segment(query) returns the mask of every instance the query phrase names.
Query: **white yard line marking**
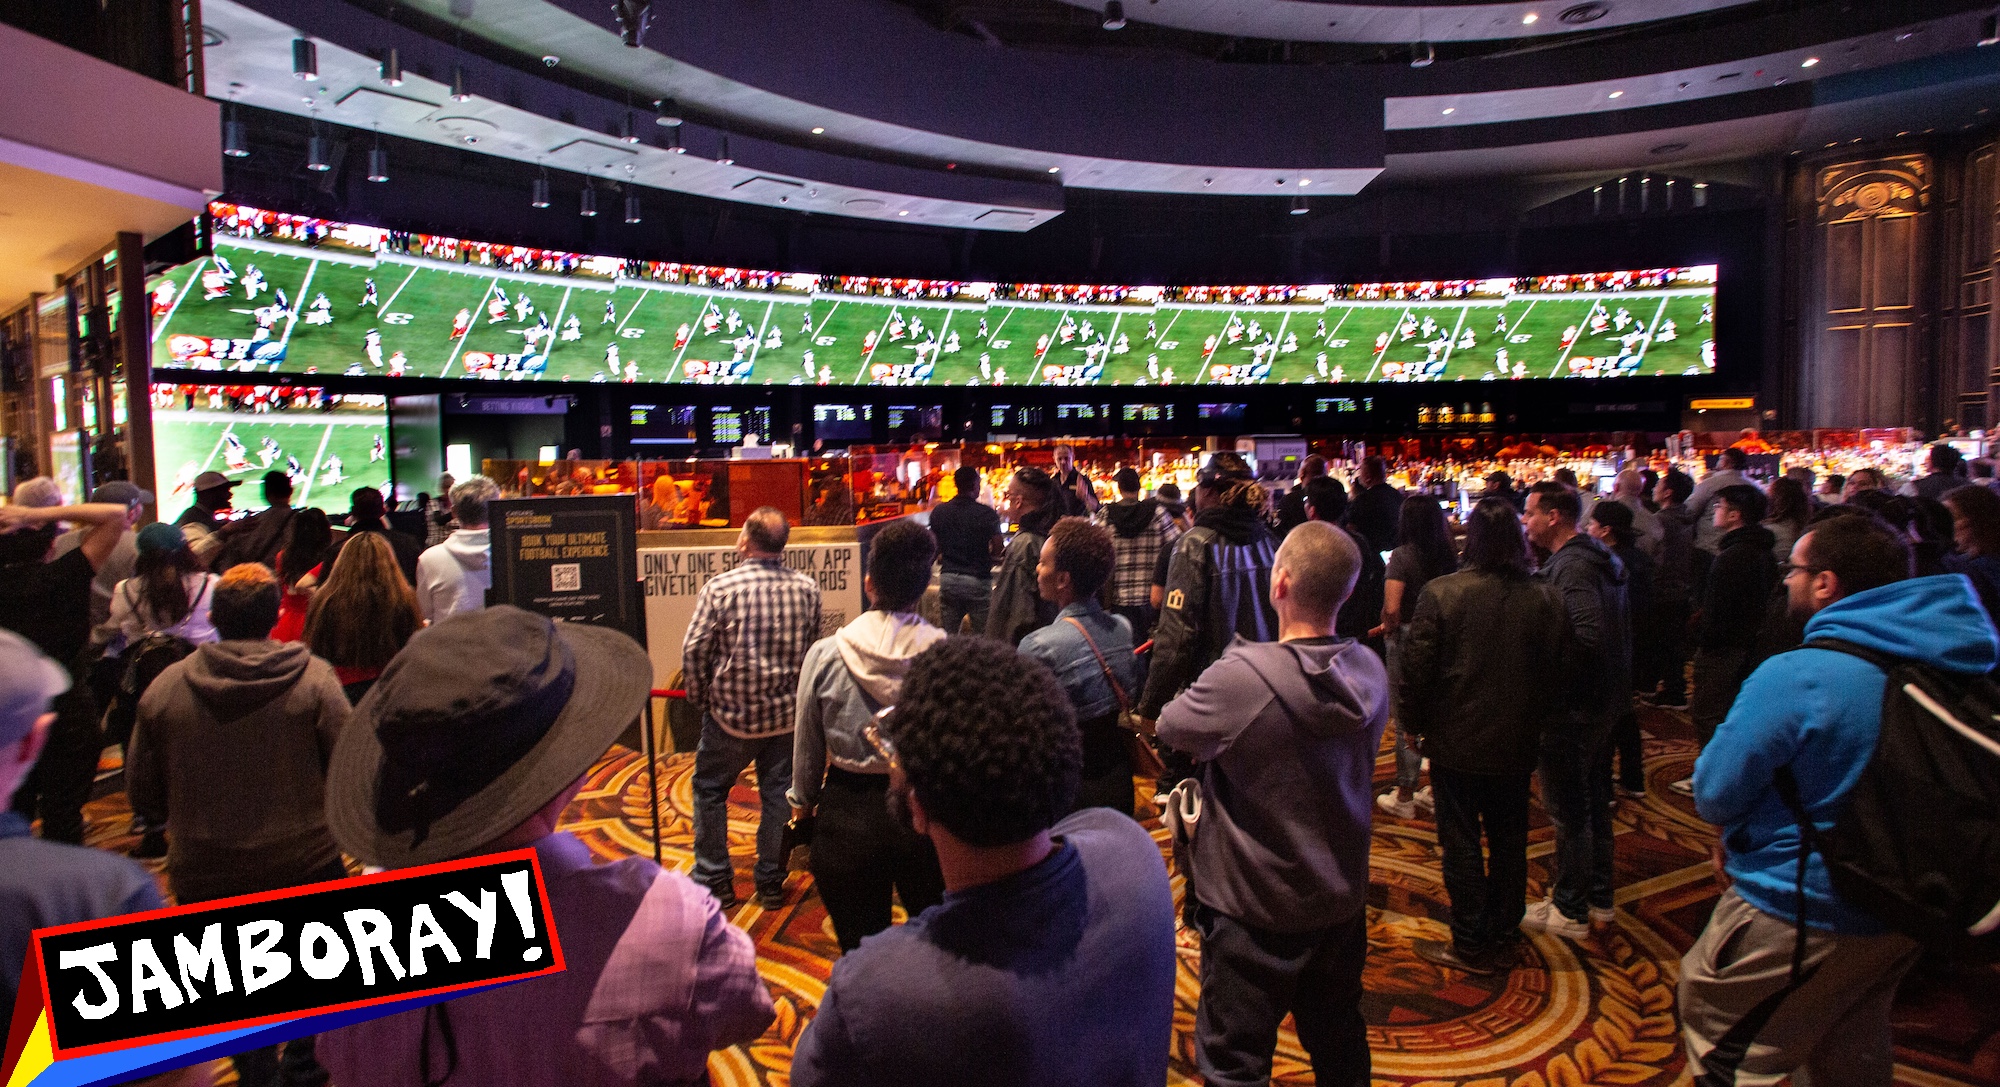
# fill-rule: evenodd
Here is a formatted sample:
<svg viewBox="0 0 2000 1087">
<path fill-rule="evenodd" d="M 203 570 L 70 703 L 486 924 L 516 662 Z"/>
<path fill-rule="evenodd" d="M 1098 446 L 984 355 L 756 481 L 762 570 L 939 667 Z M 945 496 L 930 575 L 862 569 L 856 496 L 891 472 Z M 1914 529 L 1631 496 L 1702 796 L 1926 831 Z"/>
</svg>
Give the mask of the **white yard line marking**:
<svg viewBox="0 0 2000 1087">
<path fill-rule="evenodd" d="M 1641 343 L 1635 362 L 1635 376 L 1643 364 L 1643 360 L 1652 343 L 1662 319 L 1669 299 L 1663 296 L 1644 338 Z"/>
<path fill-rule="evenodd" d="M 1535 307 L 1538 303 L 1539 299 L 1531 300 L 1529 307 L 1522 313 L 1520 318 L 1509 328 L 1506 335 L 1511 344 L 1511 338 Z"/>
<path fill-rule="evenodd" d="M 458 359 L 471 332 L 478 328 L 488 300 L 498 283 L 498 277 L 491 277 L 480 301 L 472 311 L 472 317 L 465 334 L 455 338 L 456 342 L 441 371 L 440 376 L 450 376 L 450 368 Z"/>
<path fill-rule="evenodd" d="M 1357 307 L 1352 306 L 1348 306 L 1343 313 L 1334 327 L 1328 334 L 1323 344 L 1329 342 L 1338 335 L 1338 333 L 1346 320 L 1350 317 Z"/>
<path fill-rule="evenodd" d="M 1287 312 L 1281 320 L 1281 324 L 1274 340 L 1269 362 L 1272 370 L 1276 370 L 1276 362 L 1284 341 L 1285 336 L 1291 314 Z M 1283 383 L 1282 377 L 1279 383 Z"/>
<path fill-rule="evenodd" d="M 1111 349 L 1117 342 L 1118 332 L 1123 316 L 1122 312 L 1114 315 L 1114 320 L 1112 328 L 1106 338 L 1106 349 L 1102 366 L 1102 371 L 1108 373 L 1111 367 L 1112 355 Z"/>
<path fill-rule="evenodd" d="M 204 257 L 196 263 L 194 272 L 178 290 L 175 299 L 168 312 L 154 329 L 151 336 L 151 342 L 157 342 L 177 312 L 181 304 L 199 282 L 203 267 L 208 258 Z M 150 295 L 147 305 L 150 312 Z"/>
<path fill-rule="evenodd" d="M 886 338 L 886 330 L 889 324 L 895 319 L 899 312 L 898 307 L 892 304 L 889 313 L 878 330 L 874 346 L 868 348 L 863 351 L 855 382 L 860 385 L 866 377 L 873 355 Z"/>
<path fill-rule="evenodd" d="M 385 302 L 378 306 L 376 312 L 378 317 L 389 311 L 389 307 L 399 296 L 417 271 L 417 267 L 413 267 L 396 289 Z"/>
<path fill-rule="evenodd" d="M 638 298 L 614 328 L 614 335 L 622 331 L 640 306 L 647 299 L 647 295 L 642 291 Z"/>
<path fill-rule="evenodd" d="M 1223 321 L 1215 334 L 1217 338 L 1216 353 L 1231 346 L 1227 341 L 1227 331 L 1238 310 L 1232 307 L 1226 313 Z M 1201 366 L 1193 383 L 1200 384 L 1208 381 L 1215 351 L 1202 357 Z"/>
<path fill-rule="evenodd" d="M 309 265 L 306 276 L 300 286 L 298 295 L 289 308 L 286 329 L 278 342 L 282 345 L 287 344 L 297 323 L 299 312 L 306 304 L 306 298 L 319 261 L 315 258 Z"/>
<path fill-rule="evenodd" d="M 1070 311 L 1069 307 L 1065 306 L 1059 312 L 1057 320 L 1049 333 L 1049 352 L 1061 346 L 1059 332 Z M 1034 360 L 1028 380 L 1025 384 L 1039 384 L 1041 371 L 1046 362 L 1048 352 L 1044 351 Z"/>
<path fill-rule="evenodd" d="M 994 328 L 984 342 L 990 347 L 991 342 L 998 338 L 1006 323 L 1010 320 L 1013 313 L 1018 311 L 1016 307 L 1010 306 L 1004 315 L 999 325 Z"/>
<path fill-rule="evenodd" d="M 1398 341 L 1398 333 L 1405 319 L 1413 315 L 1411 309 L 1405 306 L 1402 312 L 1389 330 L 1390 336 L 1388 343 L 1381 350 L 1373 353 L 1373 361 L 1367 375 L 1363 378 L 1363 382 L 1372 381 L 1376 372 L 1388 350 L 1396 345 Z"/>
<path fill-rule="evenodd" d="M 721 310 L 712 297 L 704 300 L 703 306 L 693 320 L 687 342 L 682 345 L 675 357 L 671 370 L 664 380 L 670 381 L 683 381 L 681 364 L 695 337 L 703 334 L 702 322 L 711 307 L 715 308 L 720 315 Z"/>
<path fill-rule="evenodd" d="M 956 311 L 946 310 L 944 320 L 941 327 L 937 331 L 936 343 L 937 347 L 932 356 L 933 375 L 936 373 L 936 368 L 941 359 L 942 350 L 951 320 Z M 931 378 L 926 378 L 923 384 L 930 385 Z"/>
<path fill-rule="evenodd" d="M 1592 302 L 1592 306 L 1577 327 L 1578 331 L 1577 335 L 1568 346 L 1563 349 L 1549 377 L 1559 377 L 1576 345 L 1590 334 L 1590 320 L 1602 307 L 1602 301 L 1599 299 Z"/>
<path fill-rule="evenodd" d="M 208 470 L 209 465 L 222 447 L 233 429 L 233 422 L 225 424 L 222 434 L 217 439 L 211 451 L 198 468 L 198 472 Z"/>
<path fill-rule="evenodd" d="M 1446 345 L 1442 359 L 1444 367 L 1440 372 L 1440 380 L 1449 367 L 1449 361 L 1458 341 L 1460 333 L 1463 329 L 1470 307 L 1463 307 L 1450 339 Z"/>
<path fill-rule="evenodd" d="M 775 301 L 767 302 L 767 307 L 762 319 L 749 357 L 750 373 L 754 374 L 755 361 L 764 342 L 764 337 L 768 329 L 775 305 Z M 749 375 L 746 375 L 746 384 Z"/>
<path fill-rule="evenodd" d="M 307 479 L 299 496 L 299 505 L 304 505 L 319 477 L 319 468 L 334 428 L 332 424 L 328 424 L 323 432 L 321 440 L 308 473 Z"/>
<path fill-rule="evenodd" d="M 808 348 L 815 346 L 826 325 L 831 319 L 842 303 L 842 300 L 836 300 L 833 305 L 827 312 L 826 316 L 814 330 L 811 335 L 813 343 L 807 345 Z"/>
<path fill-rule="evenodd" d="M 573 288 L 565 288 L 554 320 L 550 327 L 550 334 L 545 339 L 543 348 L 544 366 L 542 376 L 546 377 L 548 373 L 548 363 L 559 340 L 560 328 Z"/>
</svg>

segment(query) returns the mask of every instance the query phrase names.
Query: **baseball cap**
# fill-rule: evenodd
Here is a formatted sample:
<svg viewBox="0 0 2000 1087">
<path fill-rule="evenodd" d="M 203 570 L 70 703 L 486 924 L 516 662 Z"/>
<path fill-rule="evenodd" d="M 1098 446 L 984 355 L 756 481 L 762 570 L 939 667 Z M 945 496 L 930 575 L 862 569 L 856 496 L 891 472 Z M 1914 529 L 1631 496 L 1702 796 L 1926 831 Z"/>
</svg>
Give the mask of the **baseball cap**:
<svg viewBox="0 0 2000 1087">
<path fill-rule="evenodd" d="M 146 526 L 137 533 L 136 542 L 139 551 L 143 554 L 175 552 L 187 547 L 187 540 L 182 529 L 172 524 L 164 522 L 156 522 Z"/>
<path fill-rule="evenodd" d="M 233 488 L 239 481 L 230 479 L 221 473 L 212 470 L 202 472 L 195 477 L 191 488 L 197 492 L 221 488 Z"/>
<path fill-rule="evenodd" d="M 10 631 L 0 630 L 0 746 L 11 744 L 26 736 L 36 719 L 48 711 L 53 699 L 69 689 L 71 681 L 67 672 L 44 655 L 32 643 Z"/>
<path fill-rule="evenodd" d="M 92 492 L 90 500 L 94 503 L 114 503 L 128 506 L 137 505 L 150 505 L 155 503 L 155 497 L 152 492 L 143 489 L 128 481 L 110 481 L 100 485 Z"/>
</svg>

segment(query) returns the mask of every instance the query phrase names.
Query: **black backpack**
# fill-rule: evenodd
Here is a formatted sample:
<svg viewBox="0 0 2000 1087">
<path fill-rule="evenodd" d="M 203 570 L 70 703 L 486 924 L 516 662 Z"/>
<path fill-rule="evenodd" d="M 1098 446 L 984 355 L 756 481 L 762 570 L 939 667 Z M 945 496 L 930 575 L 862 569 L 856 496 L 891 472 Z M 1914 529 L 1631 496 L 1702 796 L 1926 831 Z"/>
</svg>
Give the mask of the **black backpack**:
<svg viewBox="0 0 2000 1087">
<path fill-rule="evenodd" d="M 128 741 L 135 723 L 140 700 L 153 681 L 170 666 L 192 654 L 197 647 L 187 639 L 170 633 L 154 632 L 132 643 L 121 656 L 122 675 L 107 707 L 102 721 L 106 740 L 123 744 Z"/>
<path fill-rule="evenodd" d="M 1775 785 L 1800 826 L 1802 843 L 1798 875 L 1802 950 L 1806 855 L 1817 851 L 1825 860 L 1835 892 L 1888 927 L 1916 939 L 1935 952 L 1964 962 L 2000 961 L 2000 685 L 1987 675 L 1965 676 L 1835 639 L 1814 639 L 1803 647 L 1847 653 L 1880 667 L 1886 674 L 1879 739 L 1870 761 L 1845 799 L 1830 832 L 1818 833 L 1804 809 L 1790 768 L 1780 768 Z"/>
</svg>

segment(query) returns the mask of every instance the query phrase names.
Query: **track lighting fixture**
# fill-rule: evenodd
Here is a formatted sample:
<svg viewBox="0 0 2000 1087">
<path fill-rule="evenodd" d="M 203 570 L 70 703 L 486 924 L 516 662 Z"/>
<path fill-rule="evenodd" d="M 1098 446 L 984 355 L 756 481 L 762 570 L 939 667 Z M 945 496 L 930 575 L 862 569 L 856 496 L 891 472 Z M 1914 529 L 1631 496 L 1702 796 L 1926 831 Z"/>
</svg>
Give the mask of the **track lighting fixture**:
<svg viewBox="0 0 2000 1087">
<path fill-rule="evenodd" d="M 650 0 L 614 0 L 612 10 L 622 42 L 628 47 L 636 48 L 641 45 L 644 34 L 650 23 Z"/>
<path fill-rule="evenodd" d="M 678 127 L 683 123 L 683 119 L 679 112 L 675 99 L 668 97 L 656 101 L 656 123 L 661 126 L 668 127 Z"/>
<path fill-rule="evenodd" d="M 624 142 L 630 144 L 636 144 L 641 141 L 635 126 L 635 117 L 632 111 L 628 110 L 622 122 L 619 138 Z"/>
<path fill-rule="evenodd" d="M 473 97 L 467 88 L 467 82 L 463 67 L 455 65 L 452 70 L 451 91 L 451 97 L 454 101 L 463 102 L 468 101 Z"/>
<path fill-rule="evenodd" d="M 1126 23 L 1123 0 L 1107 0 L 1103 12 L 1102 28 L 1106 30 L 1115 30 L 1124 29 Z"/>
<path fill-rule="evenodd" d="M 1981 25 L 1981 37 L 1976 44 L 1982 47 L 2000 45 L 2000 14 L 1989 14 L 1983 21 Z"/>
<path fill-rule="evenodd" d="M 403 73 L 397 48 L 391 47 L 386 50 L 380 65 L 380 79 L 383 84 L 394 87 L 402 85 L 404 81 Z"/>
<path fill-rule="evenodd" d="M 1425 68 L 1431 66 L 1435 61 L 1435 49 L 1431 42 L 1417 42 L 1412 47 L 1412 54 L 1410 64 L 1411 68 Z"/>
<path fill-rule="evenodd" d="M 542 167 L 539 177 L 533 178 L 531 192 L 531 207 L 538 209 L 550 207 L 550 185 L 546 167 Z"/>
<path fill-rule="evenodd" d="M 676 127 L 669 129 L 668 138 L 665 149 L 672 153 L 679 154 L 686 154 L 686 149 L 682 142 L 681 129 Z"/>
<path fill-rule="evenodd" d="M 735 161 L 730 152 L 728 135 L 724 134 L 720 138 L 720 153 L 716 161 L 718 165 L 726 166 L 733 165 Z"/>
<path fill-rule="evenodd" d="M 294 75 L 300 80 L 314 81 L 319 78 L 317 63 L 316 43 L 306 38 L 297 38 L 292 43 Z"/>
<path fill-rule="evenodd" d="M 376 142 L 369 152 L 368 157 L 368 165 L 367 180 L 371 182 L 384 183 L 390 180 L 386 151 L 381 147 L 378 133 L 376 137 Z"/>
<path fill-rule="evenodd" d="M 641 222 L 641 214 L 640 199 L 638 193 L 628 188 L 624 202 L 625 209 L 624 222 L 628 224 L 636 224 Z"/>
<path fill-rule="evenodd" d="M 1289 211 L 1290 215 L 1304 215 L 1308 213 L 1309 207 L 1307 198 L 1301 195 L 1293 197 L 1290 202 Z"/>
<path fill-rule="evenodd" d="M 245 125 L 238 118 L 236 106 L 231 103 L 224 125 L 223 151 L 226 156 L 240 158 L 249 156 L 250 152 Z"/>
<path fill-rule="evenodd" d="M 316 134 L 309 137 L 307 161 L 306 166 L 309 170 L 317 172 L 325 172 L 331 169 L 325 138 Z"/>
<path fill-rule="evenodd" d="M 586 185 L 581 194 L 580 203 L 580 215 L 584 217 L 595 217 L 598 213 L 596 195 L 594 184 L 586 180 Z"/>
</svg>

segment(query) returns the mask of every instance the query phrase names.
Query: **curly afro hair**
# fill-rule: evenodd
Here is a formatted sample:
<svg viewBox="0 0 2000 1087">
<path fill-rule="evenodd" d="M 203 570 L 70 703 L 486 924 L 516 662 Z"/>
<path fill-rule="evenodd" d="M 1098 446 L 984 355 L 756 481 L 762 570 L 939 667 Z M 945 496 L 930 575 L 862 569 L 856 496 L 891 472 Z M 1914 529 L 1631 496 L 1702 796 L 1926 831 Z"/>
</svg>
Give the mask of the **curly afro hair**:
<svg viewBox="0 0 2000 1087">
<path fill-rule="evenodd" d="M 1070 701 L 1049 668 L 1000 641 L 975 636 L 945 638 L 913 659 L 888 729 L 903 770 L 925 813 L 967 844 L 989 848 L 1027 841 L 1071 811 L 1082 768 L 1081 738 Z"/>
<path fill-rule="evenodd" d="M 1072 589 L 1080 601 L 1096 596 L 1112 573 L 1116 562 L 1115 546 L 1109 530 L 1083 517 L 1066 517 L 1057 521 L 1048 535 L 1047 544 L 1054 548 L 1053 557 L 1056 570 L 1070 574 Z"/>
</svg>

